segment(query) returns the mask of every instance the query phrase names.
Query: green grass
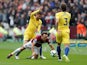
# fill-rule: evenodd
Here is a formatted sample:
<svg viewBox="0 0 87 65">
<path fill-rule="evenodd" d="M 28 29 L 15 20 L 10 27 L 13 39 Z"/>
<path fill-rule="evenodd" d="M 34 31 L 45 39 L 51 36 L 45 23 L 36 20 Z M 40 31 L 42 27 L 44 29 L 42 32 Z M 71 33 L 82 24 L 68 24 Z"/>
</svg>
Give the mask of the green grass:
<svg viewBox="0 0 87 65">
<path fill-rule="evenodd" d="M 46 45 L 43 45 L 43 52 L 44 56 L 48 57 L 47 58 L 46 60 L 43 60 L 39 58 L 37 60 L 33 60 L 27 59 L 26 58 L 31 55 L 31 51 L 30 50 L 26 50 L 21 53 L 20 55 L 20 59 L 19 60 L 15 60 L 14 56 L 9 59 L 6 58 L 7 55 L 14 50 L 22 45 L 22 43 L 14 42 L 0 42 L 0 65 L 87 65 L 87 47 L 80 47 L 82 48 L 78 47 L 72 47 L 70 48 L 70 52 L 69 57 L 71 61 L 68 63 L 67 63 L 63 60 L 62 62 L 58 62 L 57 57 L 51 57 L 50 54 L 50 50 L 48 46 L 49 45 L 44 44 Z M 56 48 L 56 44 L 54 44 L 55 49 Z M 65 48 L 62 48 L 62 52 L 64 49 Z M 62 53 L 63 55 L 63 52 Z"/>
</svg>

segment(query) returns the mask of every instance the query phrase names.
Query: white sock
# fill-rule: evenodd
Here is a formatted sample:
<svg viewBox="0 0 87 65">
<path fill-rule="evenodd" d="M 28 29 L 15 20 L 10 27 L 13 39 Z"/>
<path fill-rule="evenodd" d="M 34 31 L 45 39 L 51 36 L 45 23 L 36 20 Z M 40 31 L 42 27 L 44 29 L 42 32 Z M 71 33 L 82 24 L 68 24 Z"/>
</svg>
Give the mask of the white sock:
<svg viewBox="0 0 87 65">
<path fill-rule="evenodd" d="M 18 53 L 21 49 L 22 48 L 18 48 L 11 53 L 13 54 Z"/>
</svg>

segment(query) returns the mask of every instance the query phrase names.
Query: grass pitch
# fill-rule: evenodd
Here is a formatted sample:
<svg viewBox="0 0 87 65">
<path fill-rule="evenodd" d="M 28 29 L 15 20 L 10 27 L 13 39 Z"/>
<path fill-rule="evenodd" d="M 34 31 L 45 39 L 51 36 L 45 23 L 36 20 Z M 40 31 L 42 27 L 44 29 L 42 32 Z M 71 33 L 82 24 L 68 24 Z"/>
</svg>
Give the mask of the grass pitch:
<svg viewBox="0 0 87 65">
<path fill-rule="evenodd" d="M 70 50 L 69 59 L 70 57 L 70 62 L 66 63 L 64 60 L 60 62 L 57 60 L 57 57 L 54 57 L 50 56 L 50 50 L 49 46 L 45 44 L 44 46 L 43 44 L 43 52 L 44 56 L 48 57 L 47 58 L 46 60 L 43 60 L 39 58 L 36 60 L 26 59 L 27 57 L 31 55 L 31 51 L 29 50 L 24 50 L 20 55 L 20 59 L 18 60 L 15 59 L 13 55 L 10 59 L 8 59 L 6 58 L 8 54 L 14 50 L 22 45 L 22 42 L 18 43 L 19 42 L 0 42 L 0 65 L 87 65 L 87 46 L 85 47 L 76 47 L 78 46 L 74 47 L 71 47 Z M 62 53 L 63 55 L 63 51 L 64 49 L 62 45 L 62 47 Z M 56 44 L 54 44 L 55 49 L 56 48 Z"/>
</svg>

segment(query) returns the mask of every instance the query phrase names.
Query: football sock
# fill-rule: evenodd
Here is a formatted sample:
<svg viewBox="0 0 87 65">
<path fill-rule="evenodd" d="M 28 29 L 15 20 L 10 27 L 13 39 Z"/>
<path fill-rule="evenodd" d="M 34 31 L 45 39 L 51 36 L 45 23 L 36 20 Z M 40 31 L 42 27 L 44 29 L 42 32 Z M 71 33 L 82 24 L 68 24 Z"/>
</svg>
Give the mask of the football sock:
<svg viewBox="0 0 87 65">
<path fill-rule="evenodd" d="M 22 52 L 20 51 L 16 53 L 16 56 L 20 56 L 18 55 Z"/>
<path fill-rule="evenodd" d="M 22 49 L 16 53 L 16 56 L 20 56 L 18 55 L 26 48 Z"/>
<path fill-rule="evenodd" d="M 42 56 L 42 46 L 40 49 L 40 56 Z"/>
<path fill-rule="evenodd" d="M 69 47 L 65 47 L 65 53 L 63 53 L 67 56 L 69 52 Z"/>
<path fill-rule="evenodd" d="M 14 54 L 20 52 L 21 48 L 19 48 L 14 51 L 11 53 Z"/>
<path fill-rule="evenodd" d="M 57 53 L 60 60 L 61 58 L 61 50 L 60 46 L 57 46 Z"/>
</svg>

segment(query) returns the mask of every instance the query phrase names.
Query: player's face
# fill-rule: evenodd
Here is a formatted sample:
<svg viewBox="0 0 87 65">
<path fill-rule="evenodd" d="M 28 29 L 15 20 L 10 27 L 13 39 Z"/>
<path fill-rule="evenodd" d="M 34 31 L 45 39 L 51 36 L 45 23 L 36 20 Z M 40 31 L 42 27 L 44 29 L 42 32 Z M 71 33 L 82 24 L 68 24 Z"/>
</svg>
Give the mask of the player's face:
<svg viewBox="0 0 87 65">
<path fill-rule="evenodd" d="M 36 14 L 37 19 L 40 19 L 41 18 L 41 14 Z"/>
<path fill-rule="evenodd" d="M 42 37 L 43 41 L 46 41 L 48 37 L 48 35 L 47 34 L 43 34 Z"/>
</svg>

